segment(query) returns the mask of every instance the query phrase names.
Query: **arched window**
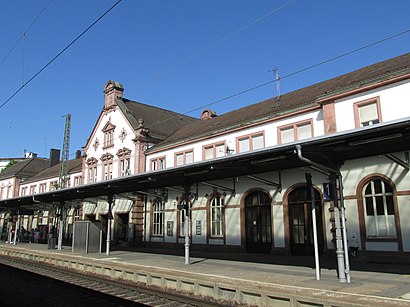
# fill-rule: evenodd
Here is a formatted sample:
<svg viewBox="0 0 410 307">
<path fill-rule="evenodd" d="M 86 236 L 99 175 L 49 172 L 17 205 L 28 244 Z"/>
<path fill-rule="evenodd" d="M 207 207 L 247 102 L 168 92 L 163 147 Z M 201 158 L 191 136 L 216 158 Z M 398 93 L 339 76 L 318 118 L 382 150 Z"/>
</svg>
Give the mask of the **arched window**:
<svg viewBox="0 0 410 307">
<path fill-rule="evenodd" d="M 362 191 L 364 210 L 366 229 L 367 238 L 396 238 L 397 236 L 395 217 L 393 190 L 391 186 L 385 181 L 378 178 L 370 180 L 367 184 L 365 184 Z"/>
<path fill-rule="evenodd" d="M 158 199 L 154 201 L 153 208 L 153 230 L 152 235 L 157 236 L 163 236 L 164 226 L 164 203 L 162 200 Z"/>
<path fill-rule="evenodd" d="M 223 237 L 224 235 L 224 202 L 223 198 L 219 195 L 218 195 L 213 198 L 212 199 L 210 205 L 210 214 L 211 236 L 213 237 Z"/>
</svg>

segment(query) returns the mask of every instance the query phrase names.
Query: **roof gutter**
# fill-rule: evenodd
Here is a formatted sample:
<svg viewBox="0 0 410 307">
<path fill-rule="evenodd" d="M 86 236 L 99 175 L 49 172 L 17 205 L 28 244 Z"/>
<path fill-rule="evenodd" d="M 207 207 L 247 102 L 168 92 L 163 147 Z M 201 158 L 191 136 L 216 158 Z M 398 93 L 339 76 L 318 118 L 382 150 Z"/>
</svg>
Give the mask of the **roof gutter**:
<svg viewBox="0 0 410 307">
<path fill-rule="evenodd" d="M 348 251 L 346 227 L 345 218 L 344 197 L 343 193 L 342 176 L 340 171 L 326 166 L 313 161 L 307 158 L 302 155 L 302 148 L 300 144 L 295 145 L 297 154 L 299 159 L 307 164 L 311 166 L 316 170 L 322 173 L 330 175 L 334 174 L 338 176 L 339 184 L 341 214 L 342 226 L 341 224 L 342 232 L 340 238 L 340 222 L 339 218 L 335 215 L 336 239 L 336 254 L 337 254 L 339 278 L 341 282 L 345 282 L 350 283 L 350 268 Z M 337 197 L 335 197 L 335 201 L 337 201 Z M 333 206 L 336 208 L 338 206 Z"/>
</svg>

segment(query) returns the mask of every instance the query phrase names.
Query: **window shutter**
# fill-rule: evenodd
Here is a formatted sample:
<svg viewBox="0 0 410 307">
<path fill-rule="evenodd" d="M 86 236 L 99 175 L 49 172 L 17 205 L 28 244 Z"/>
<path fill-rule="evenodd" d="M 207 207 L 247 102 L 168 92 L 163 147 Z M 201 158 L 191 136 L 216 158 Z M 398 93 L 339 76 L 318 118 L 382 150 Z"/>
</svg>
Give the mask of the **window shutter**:
<svg viewBox="0 0 410 307">
<path fill-rule="evenodd" d="M 359 112 L 360 123 L 364 126 L 368 125 L 370 122 L 373 123 L 378 123 L 378 118 L 377 105 L 376 103 L 372 103 L 366 105 L 360 106 L 358 110 Z"/>
<path fill-rule="evenodd" d="M 193 152 L 187 152 L 185 157 L 187 165 L 189 163 L 191 163 L 193 162 Z"/>
<path fill-rule="evenodd" d="M 225 156 L 225 145 L 223 144 L 219 144 L 221 145 L 217 145 L 216 148 L 216 157 L 221 157 Z"/>
<path fill-rule="evenodd" d="M 280 134 L 281 132 L 281 143 L 293 142 L 294 140 L 294 130 L 292 126 L 291 128 L 281 129 Z"/>
<path fill-rule="evenodd" d="M 258 136 L 253 136 L 252 139 L 253 145 L 252 143 L 253 147 L 253 150 L 258 149 L 260 149 L 264 147 L 263 140 L 263 135 L 256 135 Z"/>
<path fill-rule="evenodd" d="M 213 147 L 207 147 L 209 148 L 205 148 L 205 159 L 212 159 L 213 157 Z"/>
<path fill-rule="evenodd" d="M 311 123 L 308 124 L 302 125 L 297 127 L 297 130 L 298 140 L 306 139 L 312 137 Z"/>
<path fill-rule="evenodd" d="M 249 145 L 249 139 L 247 138 L 245 139 L 239 140 L 239 152 L 245 152 L 250 150 Z"/>
</svg>

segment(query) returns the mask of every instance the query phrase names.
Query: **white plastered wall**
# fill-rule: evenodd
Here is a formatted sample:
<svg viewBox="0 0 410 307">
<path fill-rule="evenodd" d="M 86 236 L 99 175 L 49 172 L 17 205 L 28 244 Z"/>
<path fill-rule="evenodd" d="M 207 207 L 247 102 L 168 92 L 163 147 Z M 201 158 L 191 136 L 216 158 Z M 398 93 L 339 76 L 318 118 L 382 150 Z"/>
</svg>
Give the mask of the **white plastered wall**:
<svg viewBox="0 0 410 307">
<path fill-rule="evenodd" d="M 401 166 L 393 162 L 384 156 L 375 156 L 372 157 L 347 161 L 341 169 L 344 183 L 344 195 L 351 199 L 345 202 L 347 223 L 348 238 L 351 238 L 353 233 L 359 234 L 359 215 L 356 196 L 356 190 L 359 183 L 364 177 L 373 174 L 381 174 L 390 178 L 393 182 L 398 193 L 405 193 L 405 195 L 400 195 L 396 197 L 398 210 L 397 215 L 399 213 L 403 247 L 403 251 L 410 251 L 410 228 L 406 219 L 410 213 L 410 194 L 408 194 L 408 189 L 410 182 L 410 174 Z M 396 242 L 366 242 L 366 249 L 378 251 L 397 251 L 398 247 Z M 404 160 L 404 153 L 395 153 L 396 156 Z M 360 240 L 360 236 L 356 237 Z"/>
</svg>

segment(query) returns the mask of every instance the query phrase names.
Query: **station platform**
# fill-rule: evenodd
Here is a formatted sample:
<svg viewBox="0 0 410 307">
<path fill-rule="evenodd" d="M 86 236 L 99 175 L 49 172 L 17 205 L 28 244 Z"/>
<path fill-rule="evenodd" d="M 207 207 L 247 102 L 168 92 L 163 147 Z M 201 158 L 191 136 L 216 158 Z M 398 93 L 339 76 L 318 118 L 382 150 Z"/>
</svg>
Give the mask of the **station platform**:
<svg viewBox="0 0 410 307">
<path fill-rule="evenodd" d="M 351 283 L 342 283 L 337 279 L 336 260 L 334 255 L 321 258 L 320 280 L 316 280 L 313 257 L 283 256 L 252 254 L 234 254 L 191 251 L 190 265 L 185 265 L 183 251 L 168 251 L 164 249 L 114 247 L 110 254 L 100 253 L 81 254 L 72 252 L 71 247 L 64 246 L 62 250 L 50 249 L 44 244 L 19 243 L 15 245 L 0 242 L 0 254 L 29 259 L 68 268 L 136 282 L 170 291 L 178 291 L 201 296 L 206 296 L 232 303 L 234 305 L 273 306 L 410 306 L 410 265 L 401 263 L 392 264 L 387 261 L 370 262 L 352 256 L 351 263 Z"/>
</svg>

